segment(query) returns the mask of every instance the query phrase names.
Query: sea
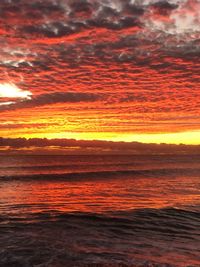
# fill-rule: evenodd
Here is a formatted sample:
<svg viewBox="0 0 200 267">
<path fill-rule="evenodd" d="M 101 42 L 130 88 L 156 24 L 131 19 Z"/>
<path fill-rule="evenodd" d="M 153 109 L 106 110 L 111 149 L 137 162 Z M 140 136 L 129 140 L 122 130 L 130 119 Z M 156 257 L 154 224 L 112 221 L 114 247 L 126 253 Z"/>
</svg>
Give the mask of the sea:
<svg viewBox="0 0 200 267">
<path fill-rule="evenodd" d="M 119 266 L 124 267 L 130 266 L 139 267 L 195 267 L 200 266 L 200 155 L 56 155 L 0 155 L 0 267 L 68 267 L 78 266 L 115 267 Z"/>
</svg>

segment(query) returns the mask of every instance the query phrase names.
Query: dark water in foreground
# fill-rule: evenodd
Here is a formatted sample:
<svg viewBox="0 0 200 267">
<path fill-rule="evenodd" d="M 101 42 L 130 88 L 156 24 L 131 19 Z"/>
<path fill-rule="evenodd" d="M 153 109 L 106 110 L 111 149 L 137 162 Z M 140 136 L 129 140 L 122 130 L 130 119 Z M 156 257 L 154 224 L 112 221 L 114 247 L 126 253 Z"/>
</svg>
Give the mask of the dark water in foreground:
<svg viewBox="0 0 200 267">
<path fill-rule="evenodd" d="M 0 163 L 0 267 L 23 267 L 35 266 L 39 267 L 84 266 L 184 266 L 200 266 L 200 156 L 168 156 L 161 156 L 8 156 L 1 156 Z"/>
</svg>

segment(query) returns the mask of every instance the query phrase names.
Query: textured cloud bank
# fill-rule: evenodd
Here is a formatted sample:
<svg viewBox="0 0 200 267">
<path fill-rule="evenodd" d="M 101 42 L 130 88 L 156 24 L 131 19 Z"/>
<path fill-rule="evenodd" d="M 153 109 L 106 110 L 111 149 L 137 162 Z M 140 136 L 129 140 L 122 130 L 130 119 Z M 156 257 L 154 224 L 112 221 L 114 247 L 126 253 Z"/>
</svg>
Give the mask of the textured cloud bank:
<svg viewBox="0 0 200 267">
<path fill-rule="evenodd" d="M 43 152 L 56 153 L 56 151 L 61 151 L 64 153 L 73 152 L 77 154 L 84 152 L 86 153 L 98 153 L 111 154 L 115 153 L 124 154 L 156 154 L 160 153 L 165 154 L 189 154 L 187 153 L 196 154 L 200 154 L 199 150 L 200 146 L 178 145 L 174 145 L 162 144 L 158 145 L 152 144 L 145 144 L 137 142 L 133 142 L 129 143 L 121 142 L 97 141 L 85 141 L 70 139 L 51 139 L 53 140 L 35 138 L 31 139 L 19 138 L 14 139 L 6 138 L 0 138 L 0 153 L 18 152 L 27 153 L 36 153 L 42 149 Z"/>
<path fill-rule="evenodd" d="M 0 5 L 0 84 L 13 84 L 23 92 L 29 92 L 30 99 L 24 99 L 13 96 L 0 98 L 0 111 L 4 114 L 1 119 L 2 126 L 0 130 L 3 136 L 9 133 L 5 126 L 26 125 L 36 125 L 31 128 L 19 131 L 22 135 L 28 133 L 42 133 L 52 131 L 52 122 L 56 132 L 62 131 L 87 132 L 102 132 L 106 131 L 121 132 L 152 133 L 190 131 L 199 129 L 200 97 L 199 83 L 200 63 L 199 59 L 200 47 L 200 2 L 196 0 L 97 0 L 35 0 L 31 1 L 21 0 L 1 0 Z M 41 127 L 37 131 L 37 123 Z"/>
</svg>

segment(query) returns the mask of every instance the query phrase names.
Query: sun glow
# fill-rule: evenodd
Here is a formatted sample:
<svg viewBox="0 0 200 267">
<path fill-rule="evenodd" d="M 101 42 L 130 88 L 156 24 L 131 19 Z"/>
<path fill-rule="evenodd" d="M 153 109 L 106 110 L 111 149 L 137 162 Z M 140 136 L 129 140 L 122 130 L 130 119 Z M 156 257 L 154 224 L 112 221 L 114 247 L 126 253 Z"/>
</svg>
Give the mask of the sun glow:
<svg viewBox="0 0 200 267">
<path fill-rule="evenodd" d="M 199 137 L 200 135 L 200 131 L 188 131 L 190 132 L 168 133 L 163 133 L 151 134 L 145 133 L 141 134 L 133 133 L 127 133 L 103 132 L 105 133 L 97 132 L 80 133 L 74 132 L 70 132 L 48 133 L 39 133 L 23 134 L 23 137 L 28 138 L 47 138 L 51 139 L 56 138 L 64 138 L 80 140 L 99 140 L 108 141 L 121 142 L 119 141 L 126 142 L 132 142 L 153 143 L 158 144 L 162 143 L 171 144 L 176 144 L 199 145 L 200 141 Z M 12 136 L 9 137 L 19 137 L 22 135 Z"/>
<path fill-rule="evenodd" d="M 30 91 L 26 90 L 22 90 L 15 85 L 16 84 L 10 83 L 3 83 L 1 84 L 0 85 L 0 97 L 3 98 L 15 98 L 30 99 L 32 94 Z"/>
</svg>

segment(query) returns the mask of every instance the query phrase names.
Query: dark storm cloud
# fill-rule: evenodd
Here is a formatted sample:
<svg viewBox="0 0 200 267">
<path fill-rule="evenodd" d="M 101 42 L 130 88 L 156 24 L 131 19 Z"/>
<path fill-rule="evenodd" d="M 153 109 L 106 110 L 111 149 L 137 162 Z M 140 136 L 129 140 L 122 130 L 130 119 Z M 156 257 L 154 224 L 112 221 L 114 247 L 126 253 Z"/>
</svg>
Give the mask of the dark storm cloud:
<svg viewBox="0 0 200 267">
<path fill-rule="evenodd" d="M 150 6 L 153 7 L 156 9 L 157 9 L 158 14 L 163 15 L 169 15 L 170 12 L 175 9 L 178 8 L 178 4 L 169 3 L 168 1 L 159 1 L 154 3 Z"/>
<path fill-rule="evenodd" d="M 63 23 L 59 22 L 55 22 L 46 24 L 38 25 L 32 25 L 24 26 L 22 30 L 23 31 L 29 34 L 42 35 L 46 37 L 52 38 L 53 37 L 60 37 L 69 35 L 76 32 L 77 31 L 79 27 L 78 27 L 75 25 L 67 25 Z"/>
<path fill-rule="evenodd" d="M 132 6 L 129 10 L 130 3 L 125 0 L 126 4 L 122 2 L 116 2 L 116 5 L 113 5 L 112 2 L 108 3 L 101 1 L 94 1 L 94 3 L 85 1 L 63 1 L 61 2 L 57 2 L 46 4 L 41 3 L 41 2 L 22 6 L 24 9 L 25 16 L 30 12 L 33 18 L 35 13 L 35 23 L 19 26 L 18 31 L 22 34 L 27 34 L 32 35 L 31 38 L 39 36 L 49 37 L 51 38 L 56 37 L 67 36 L 71 34 L 79 32 L 85 29 L 96 28 L 105 28 L 109 29 L 116 30 L 127 28 L 135 26 L 141 27 L 142 25 L 139 18 L 142 14 L 141 8 Z M 54 14 L 56 11 L 61 14 L 54 17 Z"/>
<path fill-rule="evenodd" d="M 101 18 L 93 20 L 88 20 L 87 23 L 90 26 L 99 28 L 106 28 L 114 30 L 122 29 L 131 27 L 136 26 L 140 27 L 141 26 L 139 20 L 135 19 L 132 17 L 124 17 L 114 22 L 113 23 L 112 18 L 108 19 Z"/>
<path fill-rule="evenodd" d="M 151 0 L 147 1 L 119 0 L 82 0 L 84 1 L 76 0 L 59 0 L 33 1 L 29 2 L 23 0 L 19 1 L 4 1 L 0 3 L 2 17 L 0 27 L 7 32 L 7 36 L 21 38 L 29 42 L 30 40 L 48 45 L 50 39 L 56 39 L 57 44 L 67 41 L 58 38 L 73 36 L 79 34 L 73 41 L 84 54 L 81 45 L 91 39 L 91 45 L 97 46 L 100 42 L 109 44 L 111 50 L 109 52 L 112 56 L 112 45 L 123 40 L 124 49 L 126 46 L 124 40 L 125 39 L 133 53 L 137 54 L 135 47 L 136 39 L 141 51 L 152 52 L 158 49 L 173 51 L 177 49 L 180 53 L 174 53 L 173 57 L 184 53 L 195 54 L 199 53 L 199 43 L 194 43 L 194 37 L 191 41 L 187 36 L 179 36 L 179 38 L 172 38 L 171 34 L 183 33 L 192 34 L 198 31 L 198 12 L 191 14 L 195 18 L 190 21 L 187 17 L 184 12 L 186 8 L 190 9 L 189 0 L 185 3 L 180 1 L 155 1 Z M 122 33 L 112 41 L 112 33 L 110 40 L 96 40 L 89 34 L 84 37 L 84 32 L 90 30 L 98 31 L 98 29 L 107 29 L 113 31 L 120 31 L 135 27 L 139 30 Z M 147 48 L 143 47 L 146 41 L 152 42 Z M 191 31 L 184 25 L 191 24 Z M 192 0 L 197 6 L 197 0 Z M 133 60 L 132 55 L 128 60 Z M 4 17 L 9 23 L 5 23 Z M 186 46 L 182 45 L 185 43 L 189 44 Z M 146 57 L 150 56 L 146 53 Z M 135 38 L 134 43 L 132 38 Z M 15 62 L 14 65 L 19 65 Z"/>
<path fill-rule="evenodd" d="M 187 16 L 183 17 L 184 12 L 188 7 L 188 10 L 194 12 L 193 16 L 198 16 L 198 11 L 195 12 L 194 9 L 199 7 L 197 0 L 179 1 L 164 1 L 160 0 L 156 1 L 151 0 L 147 1 L 119 0 L 81 0 L 52 0 L 40 1 L 34 0 L 29 2 L 24 0 L 18 1 L 7 1 L 3 0 L 0 4 L 2 18 L 10 19 L 10 25 L 12 28 L 12 23 L 15 23 L 14 32 L 11 34 L 21 34 L 25 33 L 34 34 L 40 33 L 48 37 L 59 36 L 67 35 L 71 33 L 78 32 L 85 28 L 98 27 L 106 28 L 114 30 L 121 29 L 134 26 L 138 26 L 144 29 L 149 25 L 153 28 L 148 30 L 155 30 L 159 23 L 162 23 L 167 24 L 160 29 L 166 31 L 167 29 L 168 20 L 162 21 L 163 16 L 168 17 L 169 22 L 174 29 L 175 30 L 179 31 L 181 29 L 175 29 L 181 27 L 181 23 L 187 23 Z M 198 19 L 195 19 L 188 23 L 198 24 Z M 183 32 L 188 29 L 182 27 Z M 8 25 L 1 25 L 8 28 Z M 195 8 L 191 8 L 192 4 Z M 59 35 L 61 31 L 63 35 Z M 22 20 L 20 23 L 20 17 Z"/>
<path fill-rule="evenodd" d="M 19 17 L 23 15 L 23 23 L 16 24 L 14 34 L 18 35 L 27 34 L 43 35 L 47 37 L 62 36 L 72 34 L 80 31 L 85 28 L 98 27 L 106 28 L 115 30 L 135 26 L 142 26 L 140 19 L 145 11 L 143 7 L 138 4 L 137 5 L 133 4 L 129 1 L 81 1 L 77 0 L 73 1 L 68 0 L 64 1 L 33 1 L 29 2 L 21 0 L 22 1 L 5 1 L 0 3 L 1 11 L 1 15 L 7 19 L 17 16 L 16 20 L 19 21 Z"/>
</svg>

